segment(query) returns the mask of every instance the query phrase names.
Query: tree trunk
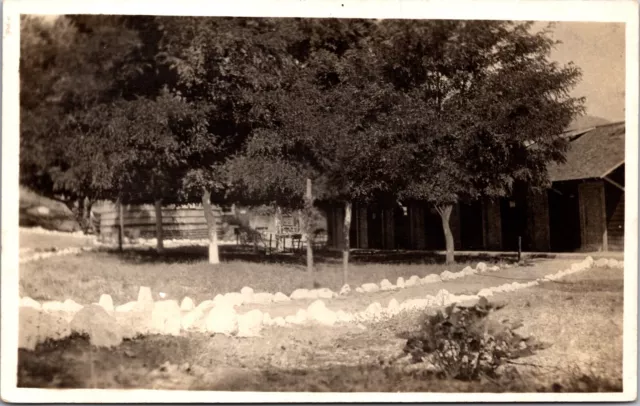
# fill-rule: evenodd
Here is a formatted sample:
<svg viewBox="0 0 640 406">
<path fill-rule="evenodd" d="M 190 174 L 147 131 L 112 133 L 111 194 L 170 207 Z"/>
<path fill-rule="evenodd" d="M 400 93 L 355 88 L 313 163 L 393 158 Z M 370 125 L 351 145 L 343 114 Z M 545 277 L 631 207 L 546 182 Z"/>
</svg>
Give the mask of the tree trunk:
<svg viewBox="0 0 640 406">
<path fill-rule="evenodd" d="M 352 213 L 352 203 L 349 201 L 345 203 L 345 213 L 343 229 L 344 242 L 343 253 L 343 284 L 348 284 L 348 266 L 350 246 L 350 232 Z"/>
<path fill-rule="evenodd" d="M 90 216 L 92 204 L 91 200 L 87 197 L 86 196 L 83 200 L 83 222 L 84 228 L 83 230 L 86 235 L 92 228 L 91 216 Z"/>
<path fill-rule="evenodd" d="M 313 233 L 311 221 L 312 220 L 311 215 L 313 207 L 312 183 L 311 179 L 307 179 L 306 182 L 305 207 L 304 226 L 306 242 L 306 251 L 307 271 L 310 276 L 313 272 L 314 259 L 313 258 Z"/>
<path fill-rule="evenodd" d="M 155 212 L 156 228 L 156 238 L 157 242 L 156 249 L 158 254 L 164 254 L 163 235 L 163 229 L 162 206 L 162 199 L 156 199 L 154 203 Z"/>
<path fill-rule="evenodd" d="M 117 202 L 118 216 L 119 225 L 118 230 L 118 247 L 120 252 L 124 251 L 123 250 L 124 230 L 124 211 L 122 201 L 119 197 Z"/>
<path fill-rule="evenodd" d="M 217 230 L 216 219 L 213 213 L 210 198 L 211 200 L 211 195 L 209 191 L 205 189 L 203 192 L 202 202 L 205 216 L 207 224 L 209 240 L 209 245 L 208 256 L 210 264 L 219 264 L 219 257 L 217 235 Z"/>
<path fill-rule="evenodd" d="M 282 211 L 280 206 L 276 204 L 275 209 L 275 215 L 274 219 L 275 225 L 275 251 L 278 252 L 280 251 L 280 236 L 281 232 L 282 216 Z"/>
<path fill-rule="evenodd" d="M 444 206 L 436 206 L 436 210 L 437 210 L 441 217 L 443 229 L 445 237 L 446 245 L 446 255 L 445 264 L 451 264 L 455 263 L 454 252 L 455 249 L 454 244 L 454 238 L 450 226 L 450 217 L 452 212 L 453 206 L 449 204 Z"/>
</svg>

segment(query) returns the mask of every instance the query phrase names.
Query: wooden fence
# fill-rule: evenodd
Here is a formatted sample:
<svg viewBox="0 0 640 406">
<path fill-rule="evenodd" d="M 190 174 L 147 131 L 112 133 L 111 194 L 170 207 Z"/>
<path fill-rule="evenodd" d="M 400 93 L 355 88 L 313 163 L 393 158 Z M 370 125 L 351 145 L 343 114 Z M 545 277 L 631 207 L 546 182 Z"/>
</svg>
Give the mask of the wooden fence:
<svg viewBox="0 0 640 406">
<path fill-rule="evenodd" d="M 194 208 L 162 208 L 162 216 L 163 234 L 165 239 L 208 239 L 208 230 L 203 208 Z M 153 206 L 125 206 L 123 210 L 123 237 L 134 239 L 139 238 L 156 238 L 156 218 Z M 120 215 L 116 206 L 104 208 L 95 215 L 99 220 L 98 234 L 102 240 L 117 240 L 120 226 Z M 235 229 L 237 225 L 229 224 L 226 220 L 230 213 L 223 211 L 219 208 L 213 208 L 218 228 L 218 239 L 223 240 L 230 240 L 235 238 Z"/>
</svg>

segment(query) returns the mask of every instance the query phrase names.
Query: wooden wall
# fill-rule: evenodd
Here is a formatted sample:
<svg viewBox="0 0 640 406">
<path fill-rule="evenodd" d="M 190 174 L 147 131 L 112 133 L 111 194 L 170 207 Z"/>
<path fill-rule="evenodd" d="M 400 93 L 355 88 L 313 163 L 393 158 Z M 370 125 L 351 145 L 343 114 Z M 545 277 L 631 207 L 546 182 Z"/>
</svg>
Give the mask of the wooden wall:
<svg viewBox="0 0 640 406">
<path fill-rule="evenodd" d="M 604 180 L 595 181 L 580 183 L 578 187 L 581 233 L 581 250 L 586 251 L 607 251 L 608 247 L 606 222 L 605 195 Z"/>
</svg>

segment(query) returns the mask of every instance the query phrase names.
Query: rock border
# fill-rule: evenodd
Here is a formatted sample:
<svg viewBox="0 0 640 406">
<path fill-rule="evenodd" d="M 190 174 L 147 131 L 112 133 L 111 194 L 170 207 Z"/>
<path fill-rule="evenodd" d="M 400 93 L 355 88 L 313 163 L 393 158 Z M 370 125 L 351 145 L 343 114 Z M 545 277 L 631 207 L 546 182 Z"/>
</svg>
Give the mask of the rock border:
<svg viewBox="0 0 640 406">
<path fill-rule="evenodd" d="M 326 307 L 324 301 L 318 299 L 305 308 L 299 308 L 295 314 L 273 318 L 268 313 L 255 309 L 243 314 L 237 314 L 235 307 L 243 296 L 260 295 L 247 287 L 240 292 L 233 292 L 229 295 L 219 295 L 213 300 L 207 300 L 197 305 L 188 296 L 179 304 L 174 300 L 154 301 L 149 287 L 140 287 L 137 301 L 114 307 L 110 295 L 101 295 L 99 303 L 88 306 L 83 306 L 69 299 L 64 302 L 48 302 L 40 303 L 28 297 L 20 298 L 20 311 L 19 348 L 34 349 L 37 344 L 48 338 L 64 338 L 74 331 L 89 333 L 92 345 L 108 347 L 119 344 L 124 338 L 147 334 L 179 335 L 191 331 L 214 333 L 240 337 L 258 337 L 263 327 L 289 327 L 311 323 L 327 326 L 354 323 L 362 328 L 364 323 L 376 322 L 393 317 L 404 311 L 441 307 L 457 302 L 464 302 L 492 296 L 496 293 L 510 292 L 557 280 L 567 275 L 588 270 L 593 267 L 624 269 L 624 263 L 615 259 L 600 259 L 595 261 L 590 256 L 582 261 L 573 264 L 568 268 L 525 283 L 514 282 L 483 289 L 473 295 L 455 295 L 442 288 L 436 295 L 427 295 L 421 298 L 408 299 L 400 303 L 393 297 L 386 308 L 378 302 L 372 302 L 363 311 L 351 313 L 340 310 L 334 312 Z"/>
</svg>

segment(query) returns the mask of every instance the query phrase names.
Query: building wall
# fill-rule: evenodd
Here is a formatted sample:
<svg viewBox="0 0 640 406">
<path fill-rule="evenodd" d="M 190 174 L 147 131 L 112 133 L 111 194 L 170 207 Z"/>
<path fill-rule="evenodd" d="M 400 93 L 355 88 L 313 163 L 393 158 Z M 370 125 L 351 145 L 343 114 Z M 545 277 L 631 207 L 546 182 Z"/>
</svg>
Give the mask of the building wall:
<svg viewBox="0 0 640 406">
<path fill-rule="evenodd" d="M 484 235 L 485 249 L 490 250 L 502 250 L 502 230 L 500 202 L 498 200 L 490 199 L 486 199 L 483 206 L 484 212 Z"/>
<path fill-rule="evenodd" d="M 531 251 L 537 251 L 548 252 L 550 248 L 549 197 L 545 191 L 538 193 L 529 193 L 527 204 L 527 227 L 528 245 L 527 249 Z"/>
<path fill-rule="evenodd" d="M 581 250 L 586 251 L 604 251 L 608 250 L 605 204 L 605 195 L 604 180 L 586 182 L 578 184 L 579 208 L 580 212 L 581 246 Z"/>
</svg>

